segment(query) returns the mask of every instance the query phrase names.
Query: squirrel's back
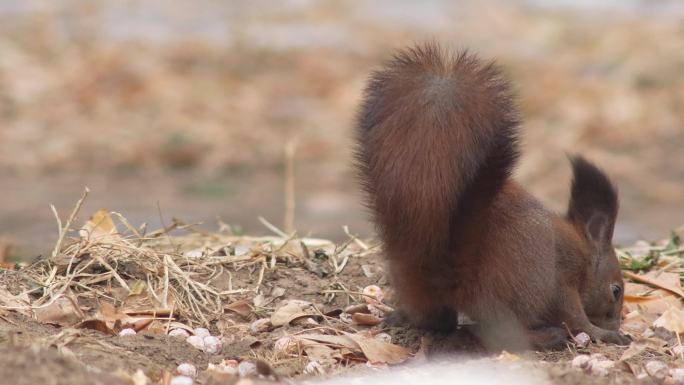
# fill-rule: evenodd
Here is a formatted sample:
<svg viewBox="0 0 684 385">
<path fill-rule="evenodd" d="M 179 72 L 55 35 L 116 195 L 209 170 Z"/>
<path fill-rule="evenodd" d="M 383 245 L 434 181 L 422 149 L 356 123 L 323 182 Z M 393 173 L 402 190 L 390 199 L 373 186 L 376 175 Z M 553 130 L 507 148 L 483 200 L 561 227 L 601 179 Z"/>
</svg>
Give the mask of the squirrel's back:
<svg viewBox="0 0 684 385">
<path fill-rule="evenodd" d="M 452 56 L 433 43 L 401 51 L 380 70 L 372 74 L 367 86 L 357 125 L 357 165 L 360 171 L 362 183 L 368 194 L 368 203 L 390 260 L 407 258 L 415 260 L 447 258 L 443 254 L 456 246 L 461 229 L 470 225 L 490 203 L 508 177 L 517 158 L 518 115 L 512 99 L 510 88 L 493 62 L 483 62 L 467 51 Z"/>
</svg>

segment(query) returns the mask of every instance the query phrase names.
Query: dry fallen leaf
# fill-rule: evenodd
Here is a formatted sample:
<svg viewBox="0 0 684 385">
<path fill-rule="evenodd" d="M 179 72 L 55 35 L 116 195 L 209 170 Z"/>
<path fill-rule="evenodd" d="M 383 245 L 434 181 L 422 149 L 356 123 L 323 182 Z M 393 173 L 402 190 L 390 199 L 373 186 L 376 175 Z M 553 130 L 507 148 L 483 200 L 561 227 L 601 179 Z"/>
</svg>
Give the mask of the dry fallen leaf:
<svg viewBox="0 0 684 385">
<path fill-rule="evenodd" d="M 342 335 L 304 334 L 295 337 L 301 340 L 304 339 L 325 343 L 333 347 L 344 348 L 354 352 L 358 352 L 363 353 L 367 360 L 372 363 L 380 363 L 395 364 L 405 361 L 410 355 L 410 351 L 406 348 L 377 339 L 367 333 L 358 333 L 354 334 L 346 333 Z"/>
<path fill-rule="evenodd" d="M 336 335 L 314 334 L 302 334 L 300 335 L 296 335 L 297 339 L 306 339 L 314 341 L 321 342 L 338 347 L 344 347 L 350 350 L 361 352 L 359 345 L 352 339 L 345 335 Z"/>
<path fill-rule="evenodd" d="M 152 313 L 156 310 L 159 310 L 157 305 L 157 301 L 149 297 L 145 292 L 144 294 L 128 295 L 120 306 L 121 312 L 125 313 L 142 314 L 148 314 Z"/>
<path fill-rule="evenodd" d="M 680 299 L 674 295 L 669 294 L 663 297 L 658 297 L 642 298 L 638 300 L 630 301 L 625 301 L 624 307 L 629 312 L 637 311 L 638 313 L 651 321 L 663 314 L 667 310 L 671 308 L 681 308 L 682 304 Z"/>
<path fill-rule="evenodd" d="M 285 325 L 298 318 L 308 316 L 318 316 L 319 314 L 310 302 L 298 300 L 290 300 L 284 301 L 283 305 L 276 309 L 271 316 L 271 322 L 274 327 L 277 327 Z"/>
<path fill-rule="evenodd" d="M 360 313 L 370 313 L 370 311 L 368 308 L 368 304 L 364 303 L 360 303 L 362 304 L 356 304 L 348 306 L 343 310 L 344 312 L 349 314 Z"/>
<path fill-rule="evenodd" d="M 359 313 L 356 313 L 352 314 L 352 319 L 357 325 L 374 326 L 380 324 L 382 321 L 382 319 L 371 314 Z"/>
<path fill-rule="evenodd" d="M 402 362 L 409 358 L 410 354 L 409 349 L 396 345 L 378 340 L 366 334 L 358 333 L 354 334 L 347 334 L 353 341 L 357 343 L 370 363 L 378 363 L 397 364 Z"/>
<path fill-rule="evenodd" d="M 342 360 L 342 355 L 339 350 L 331 348 L 323 344 L 311 341 L 307 341 L 309 342 L 303 344 L 302 348 L 307 355 L 310 361 L 315 361 L 323 365 L 329 366 L 334 364 L 337 362 Z"/>
<path fill-rule="evenodd" d="M 48 306 L 36 308 L 34 312 L 36 318 L 39 322 L 44 323 L 56 324 L 62 326 L 71 326 L 81 321 L 81 314 L 79 310 L 75 308 L 73 303 L 66 297 L 63 296 L 58 298 Z"/>
<path fill-rule="evenodd" d="M 253 311 L 253 307 L 249 305 L 253 302 L 250 298 L 243 298 L 245 299 L 238 300 L 229 304 L 224 306 L 224 310 L 234 312 L 246 319 L 250 319 L 249 318 Z"/>
<path fill-rule="evenodd" d="M 105 321 L 100 319 L 89 319 L 81 322 L 73 326 L 78 329 L 85 329 L 96 330 L 106 334 L 114 335 L 118 334 L 109 327 Z"/>
<path fill-rule="evenodd" d="M 636 301 L 640 299 L 649 298 L 654 297 L 652 296 L 662 297 L 665 295 L 672 295 L 672 293 L 645 284 L 626 281 L 624 288 L 624 293 L 625 301 L 629 301 L 631 300 Z"/>
<path fill-rule="evenodd" d="M 666 343 L 659 339 L 651 338 L 647 339 L 646 338 L 631 342 L 630 346 L 625 350 L 619 359 L 619 361 L 624 361 L 636 356 L 647 349 L 651 349 L 657 351 L 661 349 Z"/>
<path fill-rule="evenodd" d="M 648 377 L 648 373 L 646 373 L 645 369 L 642 365 L 635 363 L 627 362 L 623 362 L 624 366 L 625 364 L 630 373 L 632 373 L 637 380 L 644 380 Z"/>
<path fill-rule="evenodd" d="M 109 238 L 114 238 L 118 237 L 117 229 L 108 211 L 99 208 L 83 226 L 79 232 L 79 235 L 83 238 L 85 238 L 101 240 Z"/>
<path fill-rule="evenodd" d="M 22 314 L 26 315 L 30 315 L 30 299 L 26 293 L 22 293 L 16 296 L 11 293 L 4 287 L 0 287 L 0 308 L 8 308 L 16 311 Z"/>
<path fill-rule="evenodd" d="M 121 308 L 117 308 L 107 302 L 101 301 L 94 317 L 88 321 L 100 320 L 105 323 L 108 328 L 117 333 L 124 328 L 131 328 L 137 331 L 143 330 L 153 322 L 154 318 L 154 313 L 151 318 L 146 312 L 140 313 L 141 316 L 135 317 L 124 312 Z M 161 313 L 159 316 L 163 316 Z M 93 323 L 92 325 L 97 325 Z"/>
<path fill-rule="evenodd" d="M 624 276 L 635 281 L 645 283 L 671 292 L 684 299 L 684 291 L 679 282 L 679 275 L 674 273 L 658 272 L 652 272 L 642 275 L 636 274 L 629 271 L 624 271 Z"/>
<path fill-rule="evenodd" d="M 670 308 L 663 313 L 653 324 L 654 327 L 662 327 L 675 333 L 679 334 L 684 332 L 684 311 L 676 308 Z"/>
</svg>

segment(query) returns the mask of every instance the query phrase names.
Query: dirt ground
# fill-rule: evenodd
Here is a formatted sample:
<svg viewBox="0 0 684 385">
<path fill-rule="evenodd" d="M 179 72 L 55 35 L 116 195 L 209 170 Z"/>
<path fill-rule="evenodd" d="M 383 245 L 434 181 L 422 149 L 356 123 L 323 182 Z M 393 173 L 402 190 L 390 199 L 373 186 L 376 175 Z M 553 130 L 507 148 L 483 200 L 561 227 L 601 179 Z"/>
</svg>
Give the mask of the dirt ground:
<svg viewBox="0 0 684 385">
<path fill-rule="evenodd" d="M 244 317 L 228 313 L 225 318 L 213 321 L 210 331 L 223 336 L 224 343 L 221 355 L 209 355 L 192 348 L 182 339 L 151 333 L 122 338 L 86 329 L 71 329 L 43 323 L 13 312 L 6 312 L 0 318 L 0 348 L 14 352 L 0 358 L 6 364 L 1 366 L 2 377 L 20 380 L 26 375 L 27 364 L 39 357 L 44 366 L 31 368 L 31 381 L 42 378 L 46 381 L 53 376 L 53 368 L 68 362 L 69 378 L 77 383 L 90 383 L 93 373 L 106 373 L 110 375 L 121 370 L 127 373 L 132 373 L 141 368 L 152 381 L 159 381 L 164 372 L 173 372 L 178 364 L 189 361 L 198 367 L 205 367 L 210 362 L 216 363 L 226 358 L 251 359 L 265 355 L 272 351 L 274 342 L 280 337 L 307 329 L 306 325 L 291 325 L 276 332 L 250 333 L 248 324 L 258 315 L 251 313 Z M 284 294 L 271 300 L 283 301 L 289 299 L 303 300 L 318 304 L 323 313 L 336 312 L 356 302 L 355 296 L 335 294 L 321 294 L 326 290 L 345 287 L 357 291 L 371 284 L 386 286 L 382 266 L 378 258 L 369 258 L 361 260 L 353 260 L 345 267 L 344 274 L 324 278 L 304 268 L 291 267 L 266 271 L 261 284 L 261 291 L 268 294 L 274 290 L 284 290 Z M 272 368 L 281 375 L 290 376 L 301 372 L 306 361 L 298 360 L 279 360 Z M 232 275 L 232 285 L 239 288 L 255 284 L 258 273 L 255 269 L 244 269 Z M 26 282 L 19 272 L 4 272 L 0 279 L 3 284 L 18 292 Z M 363 272 L 372 272 L 370 277 Z"/>
<path fill-rule="evenodd" d="M 178 290 L 176 302 L 178 313 L 162 317 L 155 314 L 152 323 L 130 318 L 146 312 L 139 297 L 136 278 L 156 254 L 145 254 L 145 260 L 120 256 L 94 267 L 87 259 L 99 259 L 97 247 L 104 246 L 112 252 L 125 237 L 95 241 L 76 238 L 62 247 L 61 257 L 38 260 L 20 269 L 10 268 L 0 272 L 0 286 L 8 289 L 0 294 L 0 375 L 7 384 L 168 384 L 180 364 L 191 363 L 198 369 L 195 384 L 236 383 L 240 381 L 294 383 L 347 375 L 372 369 L 375 375 L 408 365 L 445 359 L 455 362 L 488 362 L 542 371 L 553 384 L 613 384 L 660 383 L 643 373 L 645 363 L 656 360 L 673 369 L 682 365 L 677 355 L 661 347 L 639 349 L 626 358 L 627 347 L 591 343 L 584 348 L 570 343 L 563 351 L 517 353 L 486 352 L 464 329 L 445 335 L 373 322 L 358 321 L 359 314 L 373 316 L 372 303 L 365 300 L 368 288 L 377 284 L 384 299 L 376 304 L 383 312 L 390 311 L 393 301 L 381 255 L 373 245 L 353 238 L 340 246 L 318 239 L 243 238 L 203 232 L 176 237 L 163 237 L 151 231 L 147 242 L 137 251 L 127 242 L 131 254 L 154 249 L 167 254 L 173 248 L 181 259 L 198 265 L 176 263 L 188 274 L 228 295 L 217 313 L 208 312 L 200 316 L 182 311 L 184 294 Z M 207 326 L 211 335 L 219 337 L 223 346 L 216 352 L 202 351 L 180 337 L 167 335 L 170 329 L 179 327 L 189 330 L 197 326 Z M 579 355 L 594 357 L 611 362 L 609 370 L 603 373 L 572 367 L 571 362 Z M 378 351 L 357 350 L 338 342 L 340 337 L 353 334 L 369 344 L 381 335 L 386 338 Z M 68 298 L 55 314 L 50 303 L 40 305 L 37 292 L 56 290 L 65 281 L 67 285 L 63 298 Z M 229 269 L 205 273 L 201 267 L 214 266 L 218 258 L 233 258 Z M 228 363 L 252 363 L 251 370 L 244 373 L 220 371 Z M 57 272 L 40 283 L 45 265 Z M 672 335 L 656 330 L 656 336 L 673 344 Z M 214 245 L 231 245 L 225 255 L 209 251 L 219 249 Z M 140 330 L 134 335 L 118 335 L 127 326 Z M 105 311 L 105 301 L 117 308 L 115 317 Z M 119 278 L 128 283 L 130 294 L 123 294 Z M 33 305 L 20 307 L 21 297 Z M 312 369 L 314 357 L 323 364 Z M 295 304 L 295 311 L 287 312 L 288 304 Z M 148 275 L 148 288 L 156 287 Z M 60 274 L 68 259 L 70 266 Z M 116 274 L 103 267 L 110 266 Z"/>
</svg>

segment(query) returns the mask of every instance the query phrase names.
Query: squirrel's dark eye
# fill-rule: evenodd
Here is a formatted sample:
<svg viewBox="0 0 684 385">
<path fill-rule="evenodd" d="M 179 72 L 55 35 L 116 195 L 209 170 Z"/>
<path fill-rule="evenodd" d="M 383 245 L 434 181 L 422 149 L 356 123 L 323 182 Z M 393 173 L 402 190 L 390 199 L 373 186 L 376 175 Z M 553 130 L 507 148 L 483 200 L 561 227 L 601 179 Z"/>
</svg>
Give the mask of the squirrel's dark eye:
<svg viewBox="0 0 684 385">
<path fill-rule="evenodd" d="M 618 300 L 620 297 L 622 293 L 622 289 L 620 286 L 612 284 L 611 287 L 612 293 L 615 299 Z"/>
</svg>

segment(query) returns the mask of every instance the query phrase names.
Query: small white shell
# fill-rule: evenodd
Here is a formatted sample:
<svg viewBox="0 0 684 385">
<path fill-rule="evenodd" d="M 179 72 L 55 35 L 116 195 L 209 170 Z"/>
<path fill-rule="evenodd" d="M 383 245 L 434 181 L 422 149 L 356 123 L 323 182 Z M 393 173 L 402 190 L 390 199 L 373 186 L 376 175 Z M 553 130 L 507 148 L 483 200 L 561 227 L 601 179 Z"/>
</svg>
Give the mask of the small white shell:
<svg viewBox="0 0 684 385">
<path fill-rule="evenodd" d="M 168 334 L 169 336 L 174 337 L 181 337 L 186 338 L 190 336 L 189 332 L 187 330 L 179 328 L 175 328 L 177 329 L 171 329 Z"/>
<path fill-rule="evenodd" d="M 197 376 L 197 371 L 196 367 L 192 364 L 188 363 L 182 363 L 177 366 L 176 371 L 179 375 L 193 378 Z"/>
<path fill-rule="evenodd" d="M 130 328 L 125 328 L 127 329 L 123 329 L 119 332 L 119 336 L 123 336 L 121 337 L 128 336 L 132 336 L 137 334 L 137 333 L 134 329 Z"/>
<path fill-rule="evenodd" d="M 274 350 L 278 352 L 287 353 L 291 352 L 296 346 L 296 342 L 290 337 L 285 336 L 278 339 L 274 344 Z"/>
<path fill-rule="evenodd" d="M 203 338 L 204 350 L 206 352 L 211 354 L 215 354 L 221 351 L 222 347 L 222 343 L 220 339 L 218 337 L 212 336 L 207 336 Z"/>
<path fill-rule="evenodd" d="M 190 336 L 185 340 L 194 347 L 200 350 L 204 350 L 205 346 L 204 343 L 203 338 L 202 338 L 198 336 Z"/>
<path fill-rule="evenodd" d="M 366 303 L 372 304 L 378 302 L 382 302 L 384 298 L 384 294 L 382 290 L 379 286 L 375 285 L 370 285 L 363 288 L 362 294 L 364 294 L 363 298 Z"/>
<path fill-rule="evenodd" d="M 195 336 L 198 336 L 203 338 L 211 335 L 208 329 L 199 327 L 194 329 L 193 332 Z"/>
</svg>

